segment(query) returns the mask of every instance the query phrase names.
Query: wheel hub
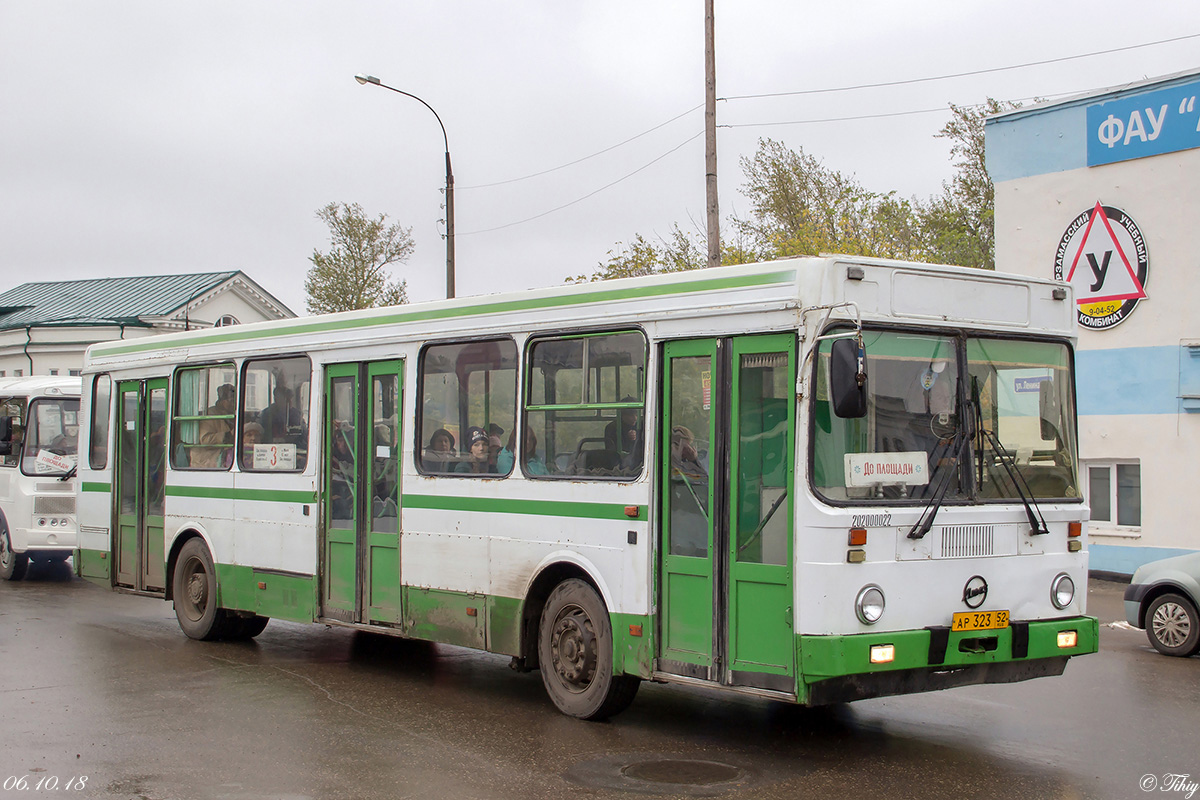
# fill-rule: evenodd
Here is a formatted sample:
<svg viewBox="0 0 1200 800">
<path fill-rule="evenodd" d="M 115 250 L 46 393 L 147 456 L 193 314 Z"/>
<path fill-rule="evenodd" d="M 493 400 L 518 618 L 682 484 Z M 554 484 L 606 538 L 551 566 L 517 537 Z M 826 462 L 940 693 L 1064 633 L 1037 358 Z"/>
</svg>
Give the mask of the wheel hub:
<svg viewBox="0 0 1200 800">
<path fill-rule="evenodd" d="M 596 638 L 591 620 L 582 609 L 576 607 L 563 610 L 555 624 L 552 635 L 551 646 L 554 667 L 557 673 L 568 683 L 581 689 L 586 688 L 594 677 L 597 658 Z"/>
<path fill-rule="evenodd" d="M 207 584 L 205 577 L 202 573 L 194 573 L 189 578 L 187 586 L 187 596 L 192 605 L 198 608 L 202 608 L 205 604 L 207 592 Z"/>
<path fill-rule="evenodd" d="M 1190 624 L 1184 609 L 1175 603 L 1165 603 L 1155 611 L 1152 624 L 1155 636 L 1166 645 L 1172 647 L 1178 647 L 1187 639 L 1191 631 Z"/>
</svg>

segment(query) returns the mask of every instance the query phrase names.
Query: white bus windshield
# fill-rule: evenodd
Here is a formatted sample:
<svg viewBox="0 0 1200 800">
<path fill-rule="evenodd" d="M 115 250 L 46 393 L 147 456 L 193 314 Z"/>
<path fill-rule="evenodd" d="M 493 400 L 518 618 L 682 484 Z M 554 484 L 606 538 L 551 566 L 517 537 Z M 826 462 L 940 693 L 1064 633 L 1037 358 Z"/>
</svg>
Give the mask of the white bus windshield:
<svg viewBox="0 0 1200 800">
<path fill-rule="evenodd" d="M 1009 470 L 1018 474 L 1035 499 L 1078 499 L 1073 382 L 1069 349 L 1062 343 L 979 337 L 955 337 L 937 334 L 864 331 L 867 366 L 868 414 L 859 420 L 836 417 L 827 393 L 830 341 L 823 342 L 819 353 L 814 408 L 813 481 L 816 492 L 831 502 L 842 504 L 858 502 L 923 503 L 945 482 L 945 503 L 1021 498 Z"/>
<path fill-rule="evenodd" d="M 21 471 L 28 475 L 45 476 L 64 475 L 77 465 L 77 444 L 79 399 L 56 399 L 42 398 L 33 401 L 30 406 L 21 463 Z"/>
</svg>

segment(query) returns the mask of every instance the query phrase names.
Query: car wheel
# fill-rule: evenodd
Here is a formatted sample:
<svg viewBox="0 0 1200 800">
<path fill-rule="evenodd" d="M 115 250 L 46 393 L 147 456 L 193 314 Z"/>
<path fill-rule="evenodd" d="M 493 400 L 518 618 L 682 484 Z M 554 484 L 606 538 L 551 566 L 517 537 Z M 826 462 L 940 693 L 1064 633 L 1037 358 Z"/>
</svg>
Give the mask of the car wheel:
<svg viewBox="0 0 1200 800">
<path fill-rule="evenodd" d="M 1150 643 L 1160 652 L 1167 655 L 1185 657 L 1193 655 L 1200 649 L 1200 617 L 1194 604 L 1184 596 L 1177 594 L 1166 594 L 1156 598 L 1149 606 L 1146 613 L 1146 630 Z"/>
</svg>

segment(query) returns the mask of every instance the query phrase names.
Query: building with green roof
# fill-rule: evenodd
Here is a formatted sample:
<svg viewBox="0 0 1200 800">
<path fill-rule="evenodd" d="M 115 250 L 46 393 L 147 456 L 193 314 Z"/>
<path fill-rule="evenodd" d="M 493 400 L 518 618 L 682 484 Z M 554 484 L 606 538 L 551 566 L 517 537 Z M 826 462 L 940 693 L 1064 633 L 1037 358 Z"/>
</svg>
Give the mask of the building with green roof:
<svg viewBox="0 0 1200 800">
<path fill-rule="evenodd" d="M 96 342 L 129 339 L 175 331 L 296 317 L 295 313 L 241 271 L 25 283 L 0 293 L 0 377 L 78 374 L 86 347 Z"/>
</svg>

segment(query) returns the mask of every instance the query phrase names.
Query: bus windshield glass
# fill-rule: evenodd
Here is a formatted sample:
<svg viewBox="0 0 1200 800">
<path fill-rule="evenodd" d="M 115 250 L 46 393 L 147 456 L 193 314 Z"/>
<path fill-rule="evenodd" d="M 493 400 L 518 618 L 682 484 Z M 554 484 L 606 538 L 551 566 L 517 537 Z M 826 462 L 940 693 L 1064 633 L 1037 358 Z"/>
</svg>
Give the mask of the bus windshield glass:
<svg viewBox="0 0 1200 800">
<path fill-rule="evenodd" d="M 1036 499 L 1078 499 L 1073 382 L 1069 349 L 1064 343 L 866 330 L 868 413 L 861 419 L 843 419 L 834 414 L 828 391 L 829 340 L 820 344 L 814 401 L 813 484 L 820 496 L 833 503 L 876 502 L 892 504 L 923 504 L 943 486 L 944 503 L 1019 499 L 1024 491 Z"/>
<path fill-rule="evenodd" d="M 24 474 L 41 476 L 63 475 L 76 466 L 79 402 L 79 398 L 39 398 L 31 403 L 28 416 L 28 428 L 25 433 L 21 465 L 21 470 Z"/>
</svg>

